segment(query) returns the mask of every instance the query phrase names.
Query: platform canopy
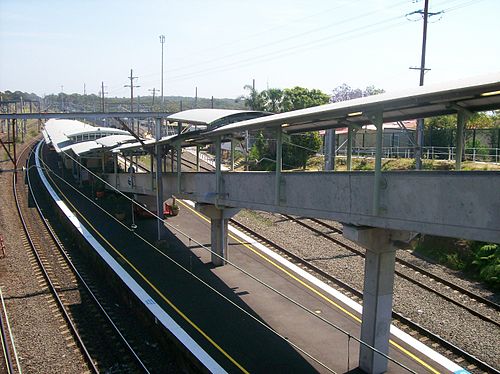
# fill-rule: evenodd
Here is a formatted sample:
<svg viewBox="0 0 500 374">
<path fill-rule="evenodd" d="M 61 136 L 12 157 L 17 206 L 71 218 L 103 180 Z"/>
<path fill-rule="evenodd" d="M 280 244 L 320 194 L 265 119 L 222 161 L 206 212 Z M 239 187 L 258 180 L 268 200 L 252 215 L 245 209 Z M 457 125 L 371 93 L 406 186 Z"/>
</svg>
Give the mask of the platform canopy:
<svg viewBox="0 0 500 374">
<path fill-rule="evenodd" d="M 382 113 L 384 122 L 388 122 L 430 117 L 457 113 L 460 108 L 472 112 L 500 109 L 500 73 L 494 74 L 433 85 L 424 86 L 399 92 L 387 93 L 287 112 L 225 125 L 204 133 L 204 137 L 212 137 L 237 133 L 242 131 L 281 127 L 285 133 L 294 133 L 333 128 L 345 127 L 351 125 L 363 126 L 372 123 L 371 114 Z"/>
<path fill-rule="evenodd" d="M 127 131 L 108 127 L 95 127 L 76 120 L 71 120 L 51 119 L 47 121 L 42 132 L 46 143 L 53 146 L 58 153 L 67 149 L 73 145 L 85 142 L 85 143 L 106 137 L 115 136 L 130 136 Z M 119 138 L 120 140 L 115 138 L 115 142 L 123 142 L 125 138 Z M 99 147 L 103 147 L 103 144 L 99 144 Z"/>
<path fill-rule="evenodd" d="M 239 110 L 217 109 L 191 109 L 175 113 L 167 117 L 168 122 L 179 122 L 183 124 L 188 124 L 195 125 L 199 128 L 204 128 L 213 129 L 220 126 L 232 123 L 265 116 L 272 114 L 260 111 Z"/>
</svg>

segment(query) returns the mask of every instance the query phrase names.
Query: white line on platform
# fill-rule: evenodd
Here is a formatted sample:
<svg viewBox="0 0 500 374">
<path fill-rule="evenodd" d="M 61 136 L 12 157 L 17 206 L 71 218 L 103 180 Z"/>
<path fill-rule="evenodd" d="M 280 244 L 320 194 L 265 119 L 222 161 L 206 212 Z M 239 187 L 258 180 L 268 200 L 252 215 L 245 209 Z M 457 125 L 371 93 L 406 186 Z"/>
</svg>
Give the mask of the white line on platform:
<svg viewBox="0 0 500 374">
<path fill-rule="evenodd" d="M 351 299 L 289 261 L 244 233 L 229 224 L 229 230 L 246 242 L 250 244 L 264 253 L 289 269 L 335 298 L 360 314 L 362 314 L 362 306 L 358 303 Z M 390 331 L 392 335 L 403 341 L 421 353 L 445 368 L 456 374 L 465 374 L 469 372 L 460 366 L 401 330 L 395 326 L 391 325 Z M 194 202 L 187 200 L 182 200 L 194 207 Z"/>
<path fill-rule="evenodd" d="M 138 298 L 151 313 L 156 317 L 158 321 L 176 337 L 211 373 L 226 373 L 226 371 L 200 346 L 171 318 L 152 298 L 101 245 L 71 211 L 52 188 L 42 171 L 38 157 L 39 149 L 42 143 L 41 141 L 36 148 L 35 159 L 39 175 L 43 183 L 54 200 L 59 207 L 75 227 L 102 258 L 113 270 L 127 286 Z"/>
</svg>

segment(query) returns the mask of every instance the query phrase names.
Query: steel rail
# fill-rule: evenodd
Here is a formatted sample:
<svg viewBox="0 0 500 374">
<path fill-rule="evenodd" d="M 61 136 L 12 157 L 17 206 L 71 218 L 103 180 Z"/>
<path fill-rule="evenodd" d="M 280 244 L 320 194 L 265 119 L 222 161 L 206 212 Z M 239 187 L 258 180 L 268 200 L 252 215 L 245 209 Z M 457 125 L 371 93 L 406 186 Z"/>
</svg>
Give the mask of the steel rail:
<svg viewBox="0 0 500 374">
<path fill-rule="evenodd" d="M 13 193 L 18 213 L 24 232 L 35 257 L 51 292 L 52 293 L 63 316 L 69 326 L 74 337 L 78 344 L 87 363 L 92 371 L 97 374 L 99 371 L 76 328 L 59 295 L 56 288 L 51 280 L 46 268 L 43 264 L 41 257 L 34 243 L 31 235 L 28 229 L 22 210 L 17 191 L 17 184 L 15 176 L 13 178 Z M 22 152 L 23 155 L 31 147 L 25 147 Z"/>
<path fill-rule="evenodd" d="M 467 296 L 472 299 L 476 300 L 476 301 L 494 309 L 496 311 L 500 311 L 500 305 L 473 292 L 441 277 L 433 273 L 410 262 L 400 258 L 396 257 L 396 262 L 435 280 L 437 282 L 441 283 L 446 286 Z M 312 218 L 306 218 L 333 231 L 340 233 L 343 231 L 318 219 Z"/>
<path fill-rule="evenodd" d="M 278 251 L 293 259 L 293 261 L 302 265 L 349 292 L 361 299 L 363 298 L 362 292 L 351 286 L 314 265 L 309 262 L 270 240 L 243 224 L 231 218 L 230 223 L 238 227 L 260 241 L 268 245 Z M 488 364 L 458 347 L 457 346 L 407 318 L 401 314 L 394 311 L 392 313 L 393 318 L 408 326 L 422 335 L 434 341 L 444 348 L 463 358 L 468 362 L 483 370 L 496 374 L 500 374 L 500 371 L 494 368 Z"/>
<path fill-rule="evenodd" d="M 493 324 L 498 327 L 500 327 L 500 322 L 499 322 L 468 306 L 431 287 L 430 287 L 415 279 L 395 269 L 395 274 L 409 282 L 414 284 L 421 288 L 442 298 L 448 302 L 457 306 L 463 309 L 486 322 Z M 361 251 L 328 235 L 320 230 L 309 225 L 300 220 L 288 215 L 282 215 L 286 218 L 293 221 L 315 233 L 356 254 L 364 258 L 365 254 Z M 397 263 L 401 264 L 397 258 L 396 260 Z"/>
<path fill-rule="evenodd" d="M 8 343 L 6 329 L 4 325 L 4 311 L 2 306 L 2 308 L 0 318 L 0 327 L 1 333 L 0 337 L 2 346 L 2 350 L 4 355 L 7 371 L 8 374 L 12 374 L 15 373 L 14 369 L 13 362 L 10 350 L 10 347 Z"/>
<path fill-rule="evenodd" d="M 90 287 L 75 266 L 64 249 L 57 235 L 49 224 L 40 206 L 31 186 L 30 178 L 28 173 L 28 184 L 30 187 L 30 193 L 36 206 L 38 212 L 43 222 L 45 227 L 56 244 L 61 254 L 64 258 L 66 262 L 78 279 L 80 283 L 85 289 L 100 311 L 116 333 L 120 338 L 122 343 L 124 344 L 136 362 L 144 372 L 149 373 L 149 371 L 138 355 L 117 326 L 112 319 L 93 292 Z"/>
</svg>

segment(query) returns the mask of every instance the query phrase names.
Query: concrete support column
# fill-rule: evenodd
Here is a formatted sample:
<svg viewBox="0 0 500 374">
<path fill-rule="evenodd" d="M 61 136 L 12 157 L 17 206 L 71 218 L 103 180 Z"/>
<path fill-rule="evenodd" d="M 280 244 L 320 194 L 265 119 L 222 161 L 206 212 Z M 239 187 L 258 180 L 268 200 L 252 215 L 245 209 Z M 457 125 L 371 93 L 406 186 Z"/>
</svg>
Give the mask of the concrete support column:
<svg viewBox="0 0 500 374">
<path fill-rule="evenodd" d="M 230 208 L 219 209 L 215 205 L 207 204 L 202 204 L 196 203 L 195 208 L 197 210 L 211 219 L 211 262 L 216 266 L 221 266 L 225 265 L 228 258 L 227 248 L 228 228 L 228 220 L 237 213 L 240 209 Z"/>
<path fill-rule="evenodd" d="M 385 248 L 367 249 L 365 260 L 365 274 L 363 298 L 363 312 L 362 319 L 361 340 L 385 354 L 389 353 L 389 344 L 390 326 L 392 318 L 392 307 L 394 276 L 395 250 L 389 245 Z M 384 373 L 387 369 L 387 359 L 366 346 L 361 346 L 359 360 L 361 369 L 369 373 Z"/>
<path fill-rule="evenodd" d="M 359 368 L 367 373 L 382 373 L 386 371 L 388 363 L 387 358 L 373 351 L 372 347 L 387 355 L 389 350 L 389 339 L 392 316 L 392 308 L 395 260 L 395 250 L 392 240 L 393 231 L 384 229 L 364 227 L 356 227 L 344 225 L 344 236 L 356 242 L 366 248 L 365 269 L 361 334 L 361 340 L 370 346 L 360 345 Z"/>
</svg>

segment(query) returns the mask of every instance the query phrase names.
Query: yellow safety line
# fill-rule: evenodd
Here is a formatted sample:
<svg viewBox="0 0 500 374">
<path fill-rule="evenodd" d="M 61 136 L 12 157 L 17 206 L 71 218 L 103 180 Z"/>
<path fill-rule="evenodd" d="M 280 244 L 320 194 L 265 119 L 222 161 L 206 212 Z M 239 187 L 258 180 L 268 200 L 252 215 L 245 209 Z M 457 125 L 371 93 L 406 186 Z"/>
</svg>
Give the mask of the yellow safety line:
<svg viewBox="0 0 500 374">
<path fill-rule="evenodd" d="M 133 269 L 156 293 L 190 325 L 196 330 L 208 341 L 227 358 L 244 373 L 248 374 L 250 373 L 211 338 L 174 304 L 144 275 L 118 250 L 105 238 L 69 200 L 54 181 L 48 172 L 47 174 L 57 189 L 59 191 L 66 201 L 78 214 L 94 231 L 109 247 Z"/>
<path fill-rule="evenodd" d="M 249 245 L 233 235 L 229 234 L 230 237 L 259 256 L 280 270 L 305 287 L 352 318 L 359 323 L 361 323 L 361 319 L 329 298 L 329 297 L 320 292 L 303 281 L 266 256 L 264 256 L 261 252 L 256 250 Z M 440 374 L 440 372 L 391 339 L 388 341 L 395 347 L 426 368 L 430 371 L 436 374 Z M 176 200 L 181 204 L 206 222 L 210 222 L 210 220 L 200 213 L 193 209 L 193 208 L 182 201 Z"/>
</svg>

